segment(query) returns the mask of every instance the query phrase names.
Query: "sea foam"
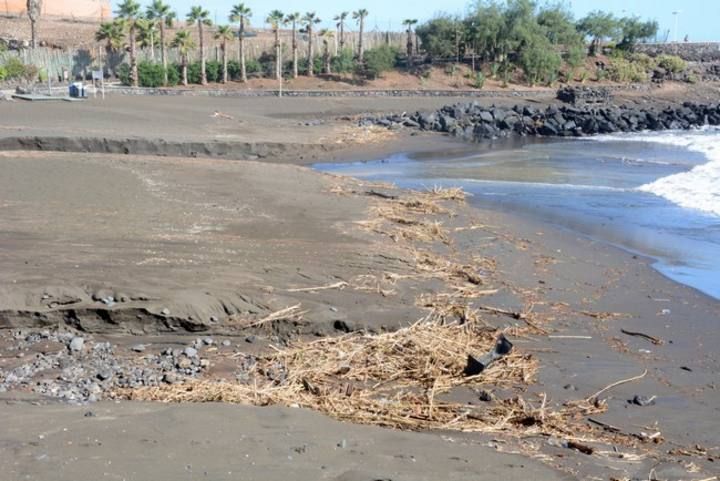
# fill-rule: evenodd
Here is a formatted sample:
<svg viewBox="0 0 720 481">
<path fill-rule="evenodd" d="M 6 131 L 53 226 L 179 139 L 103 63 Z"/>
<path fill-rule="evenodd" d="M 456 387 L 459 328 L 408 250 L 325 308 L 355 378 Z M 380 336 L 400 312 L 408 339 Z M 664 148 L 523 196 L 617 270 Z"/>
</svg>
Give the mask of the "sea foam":
<svg viewBox="0 0 720 481">
<path fill-rule="evenodd" d="M 720 131 L 713 129 L 690 132 L 669 132 L 661 134 L 610 136 L 600 136 L 595 139 L 599 141 L 616 140 L 642 142 L 650 142 L 681 147 L 701 153 L 708 159 L 707 163 L 693 167 L 691 170 L 663 177 L 652 182 L 638 187 L 638 190 L 660 196 L 682 207 L 693 209 L 720 216 Z"/>
</svg>

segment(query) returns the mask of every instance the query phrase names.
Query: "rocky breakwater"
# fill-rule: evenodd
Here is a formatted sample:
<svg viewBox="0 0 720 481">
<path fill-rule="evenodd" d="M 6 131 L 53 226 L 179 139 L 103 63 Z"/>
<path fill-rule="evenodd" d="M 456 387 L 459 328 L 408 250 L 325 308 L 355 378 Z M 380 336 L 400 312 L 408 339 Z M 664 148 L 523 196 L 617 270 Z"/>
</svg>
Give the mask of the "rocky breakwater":
<svg viewBox="0 0 720 481">
<path fill-rule="evenodd" d="M 478 141 L 515 136 L 573 137 L 624 132 L 671 130 L 686 130 L 707 125 L 720 125 L 720 104 L 706 105 L 687 102 L 679 106 L 659 109 L 624 106 L 585 106 L 553 105 L 543 108 L 527 105 L 517 105 L 511 108 L 487 107 L 475 101 L 445 106 L 434 112 L 405 113 L 378 117 L 365 117 L 359 121 L 361 126 L 379 125 L 394 130 L 405 128 L 442 132 L 465 140 Z"/>
</svg>

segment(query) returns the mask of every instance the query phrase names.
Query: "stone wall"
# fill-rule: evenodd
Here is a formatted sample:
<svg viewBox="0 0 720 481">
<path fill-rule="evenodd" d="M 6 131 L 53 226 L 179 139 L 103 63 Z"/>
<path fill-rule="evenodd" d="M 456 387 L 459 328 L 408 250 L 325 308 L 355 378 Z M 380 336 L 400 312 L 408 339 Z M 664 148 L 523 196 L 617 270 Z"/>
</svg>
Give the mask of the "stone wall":
<svg viewBox="0 0 720 481">
<path fill-rule="evenodd" d="M 652 56 L 664 54 L 676 55 L 687 61 L 698 62 L 715 62 L 720 61 L 720 43 L 716 42 L 696 43 L 684 42 L 682 43 L 667 43 L 645 44 L 640 44 L 636 46 L 636 51 L 646 53 Z"/>
<path fill-rule="evenodd" d="M 111 11 L 110 0 L 44 0 L 42 10 L 43 15 L 67 18 L 102 20 L 107 19 L 111 17 Z M 0 14 L 9 15 L 19 15 L 26 13 L 26 0 L 0 0 Z"/>
</svg>

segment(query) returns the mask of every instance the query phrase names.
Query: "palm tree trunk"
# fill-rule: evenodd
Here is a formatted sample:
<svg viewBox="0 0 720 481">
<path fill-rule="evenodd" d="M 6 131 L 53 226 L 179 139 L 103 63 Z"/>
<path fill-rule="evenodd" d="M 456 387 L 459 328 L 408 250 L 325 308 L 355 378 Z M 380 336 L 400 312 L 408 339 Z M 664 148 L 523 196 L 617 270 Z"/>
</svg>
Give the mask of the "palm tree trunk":
<svg viewBox="0 0 720 481">
<path fill-rule="evenodd" d="M 407 32 L 407 64 L 408 68 L 412 68 L 413 56 L 413 51 L 412 32 L 410 28 L 409 28 Z"/>
<path fill-rule="evenodd" d="M 313 43 L 312 26 L 308 24 L 308 38 L 309 36 L 308 45 L 308 76 L 313 77 L 314 75 L 314 58 Z"/>
<path fill-rule="evenodd" d="M 224 39 L 223 42 L 222 47 L 223 69 L 223 82 L 225 85 L 228 81 L 228 71 L 227 48 L 227 40 Z"/>
<path fill-rule="evenodd" d="M 329 75 L 331 74 L 331 60 L 329 42 L 326 41 L 325 46 L 324 58 L 325 62 L 325 73 Z"/>
<path fill-rule="evenodd" d="M 340 26 L 340 47 L 341 51 L 343 49 L 345 44 L 344 31 L 344 22 L 341 21 Z"/>
<path fill-rule="evenodd" d="M 151 58 L 153 62 L 153 64 L 156 60 L 155 50 L 154 31 L 151 31 L 150 34 L 150 40 Z"/>
<path fill-rule="evenodd" d="M 182 81 L 184 86 L 188 86 L 188 65 L 187 54 L 184 54 L 182 58 Z"/>
<path fill-rule="evenodd" d="M 359 34 L 358 53 L 358 57 L 361 62 L 362 62 L 364 53 L 363 48 L 363 38 L 364 24 L 364 20 L 361 16 L 359 24 Z"/>
<path fill-rule="evenodd" d="M 36 20 L 31 20 L 31 48 L 34 49 L 37 47 L 37 33 L 36 29 L 37 25 L 36 24 Z"/>
<path fill-rule="evenodd" d="M 199 37 L 200 35 L 199 44 L 200 51 L 201 71 L 201 84 L 206 86 L 207 82 L 206 67 L 205 62 L 204 39 L 203 30 L 203 26 L 202 21 L 198 21 Z"/>
<path fill-rule="evenodd" d="M 161 47 L 161 57 L 163 67 L 163 71 L 164 85 L 167 86 L 168 84 L 167 61 L 165 41 L 165 20 L 164 17 L 161 21 L 160 25 Z"/>
<path fill-rule="evenodd" d="M 282 71 L 282 64 L 280 43 L 279 32 L 279 26 L 275 30 L 275 44 L 276 66 L 276 79 L 279 80 L 281 79 Z"/>
<path fill-rule="evenodd" d="M 241 19 L 239 34 L 239 49 L 241 72 L 241 82 L 247 82 L 247 77 L 245 57 L 244 40 L 244 20 Z"/>
<path fill-rule="evenodd" d="M 298 79 L 298 54 L 297 35 L 296 26 L 293 21 L 293 29 L 292 34 L 293 38 L 292 42 L 293 54 L 293 78 Z"/>
<path fill-rule="evenodd" d="M 138 87 L 138 75 L 137 56 L 136 49 L 135 26 L 133 21 L 130 26 L 129 34 L 130 38 L 130 51 L 131 73 L 131 83 L 133 87 Z"/>
</svg>

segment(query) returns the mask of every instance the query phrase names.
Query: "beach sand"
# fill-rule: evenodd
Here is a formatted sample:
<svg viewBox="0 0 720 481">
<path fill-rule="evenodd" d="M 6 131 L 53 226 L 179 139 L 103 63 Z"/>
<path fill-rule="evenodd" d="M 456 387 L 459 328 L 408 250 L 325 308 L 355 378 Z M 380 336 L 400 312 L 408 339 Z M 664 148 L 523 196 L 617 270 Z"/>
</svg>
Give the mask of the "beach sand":
<svg viewBox="0 0 720 481">
<path fill-rule="evenodd" d="M 302 165 L 316 160 L 372 158 L 390 151 L 453 148 L 443 137 L 359 131 L 343 118 L 371 112 L 431 109 L 455 99 L 239 99 L 115 97 L 85 104 L 1 104 L 0 141 L 17 149 L 17 139 L 34 137 L 154 140 L 285 144 L 283 148 L 257 151 L 238 150 L 238 159 L 57 152 L 10 150 L 0 153 L 0 321 L 0 368 L 6 370 L 26 362 L 13 350 L 14 332 L 60 325 L 98 341 L 111 340 L 127 357 L 138 356 L 126 347 L 143 342 L 152 353 L 205 336 L 231 340 L 234 351 L 263 353 L 269 345 L 360 330 L 390 331 L 411 323 L 428 313 L 416 300 L 448 290 L 442 279 L 418 276 L 411 249 L 423 249 L 466 266 L 490 261 L 481 281 L 487 293 L 472 301 L 490 326 L 524 330 L 512 340 L 519 350 L 539 360 L 537 379 L 523 396 L 538 406 L 544 392 L 548 409 L 560 409 L 565 402 L 585 398 L 618 380 L 647 375 L 607 391 L 607 412 L 590 417 L 618 429 L 633 444 L 598 444 L 570 431 L 564 440 L 536 434 L 534 430 L 471 434 L 448 429 L 426 433 L 402 432 L 337 422 L 307 410 L 221 405 L 169 405 L 119 401 L 77 406 L 61 405 L 23 389 L 3 394 L 0 464 L 8 479 L 97 479 L 100 472 L 113 479 L 238 479 L 331 479 L 360 481 L 380 479 L 713 479 L 720 451 L 718 302 L 660 276 L 641 258 L 550 225 L 515 215 L 475 209 L 458 202 L 442 202 L 450 213 L 419 214 L 423 222 L 439 222 L 447 238 L 393 239 L 385 228 L 369 229 L 364 223 L 398 200 L 379 198 L 373 191 L 408 199 L 413 194 L 318 173 Z M 260 328 L 238 329 L 228 319 L 256 319 L 300 303 L 303 318 L 274 324 L 272 333 Z M 226 377 L 234 367 L 209 353 L 208 378 Z M 386 272 L 407 278 L 369 290 L 363 281 Z M 479 404 L 475 392 L 459 388 L 446 398 Z M 593 455 L 565 447 L 574 438 L 593 447 Z M 641 407 L 627 402 L 635 396 L 656 396 L 653 405 Z M 108 293 L 127 300 L 108 306 L 99 301 Z M 620 330 L 658 337 L 658 345 Z M 252 344 L 242 341 L 249 334 L 258 337 Z M 511 314 L 481 310 L 486 305 Z M 517 102 L 510 97 L 486 102 Z"/>
</svg>

